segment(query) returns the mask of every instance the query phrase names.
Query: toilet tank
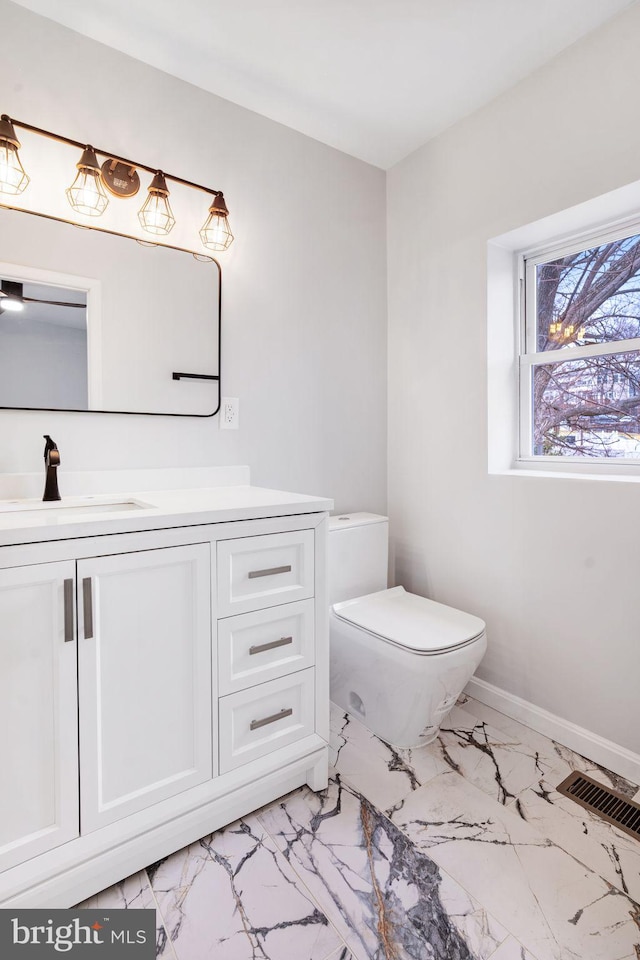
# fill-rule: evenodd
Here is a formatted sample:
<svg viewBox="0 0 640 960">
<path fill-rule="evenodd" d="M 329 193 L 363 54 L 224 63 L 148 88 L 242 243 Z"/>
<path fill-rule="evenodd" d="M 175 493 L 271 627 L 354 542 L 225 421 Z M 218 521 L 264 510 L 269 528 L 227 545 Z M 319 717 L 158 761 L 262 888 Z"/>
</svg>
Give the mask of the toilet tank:
<svg viewBox="0 0 640 960">
<path fill-rule="evenodd" d="M 388 545 L 388 518 L 380 515 L 365 513 L 353 513 L 332 516 L 329 520 L 329 599 L 331 604 L 387 589 Z"/>
</svg>

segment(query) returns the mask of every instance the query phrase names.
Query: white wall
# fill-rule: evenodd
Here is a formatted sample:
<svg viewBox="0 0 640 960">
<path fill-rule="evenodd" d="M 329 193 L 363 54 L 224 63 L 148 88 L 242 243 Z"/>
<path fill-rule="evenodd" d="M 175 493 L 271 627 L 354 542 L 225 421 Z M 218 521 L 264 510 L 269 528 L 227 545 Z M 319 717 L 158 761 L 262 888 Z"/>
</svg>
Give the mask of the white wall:
<svg viewBox="0 0 640 960">
<path fill-rule="evenodd" d="M 43 432 L 53 435 L 61 449 L 62 470 L 249 463 L 254 483 L 335 497 L 337 509 L 386 510 L 386 353 L 385 178 L 383 172 L 74 33 L 10 3 L 0 0 L 3 47 L 0 69 L 1 112 L 222 190 L 229 204 L 236 241 L 221 259 L 223 270 L 223 395 L 240 397 L 240 431 L 219 432 L 218 421 L 134 416 L 0 412 L 0 472 L 40 470 Z"/>
<path fill-rule="evenodd" d="M 76 409 L 87 408 L 87 337 L 86 328 L 69 327 L 40 321 L 18 313 L 3 313 L 0 317 L 0 403 L 10 406 L 48 405 Z"/>
<path fill-rule="evenodd" d="M 640 484 L 487 475 L 486 248 L 490 238 L 628 183 L 640 177 L 640 126 L 637 121 L 637 93 L 640 88 L 640 10 L 637 6 L 580 42 L 515 88 L 417 151 L 391 171 L 388 178 L 389 342 L 389 501 L 396 579 L 411 589 L 483 616 L 489 625 L 489 649 L 478 674 L 487 681 L 636 752 L 640 752 L 640 617 L 638 613 Z"/>
</svg>

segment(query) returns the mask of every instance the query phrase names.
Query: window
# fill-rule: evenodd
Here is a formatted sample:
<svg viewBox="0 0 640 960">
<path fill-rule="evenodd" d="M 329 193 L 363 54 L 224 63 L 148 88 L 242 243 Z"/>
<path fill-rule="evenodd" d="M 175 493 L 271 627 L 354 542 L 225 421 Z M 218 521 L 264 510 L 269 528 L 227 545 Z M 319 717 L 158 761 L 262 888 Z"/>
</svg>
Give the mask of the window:
<svg viewBox="0 0 640 960">
<path fill-rule="evenodd" d="M 638 223 L 621 235 L 602 233 L 585 241 L 524 257 L 524 320 L 521 340 L 525 348 L 520 355 L 520 459 L 565 458 L 640 463 L 640 236 Z"/>
</svg>

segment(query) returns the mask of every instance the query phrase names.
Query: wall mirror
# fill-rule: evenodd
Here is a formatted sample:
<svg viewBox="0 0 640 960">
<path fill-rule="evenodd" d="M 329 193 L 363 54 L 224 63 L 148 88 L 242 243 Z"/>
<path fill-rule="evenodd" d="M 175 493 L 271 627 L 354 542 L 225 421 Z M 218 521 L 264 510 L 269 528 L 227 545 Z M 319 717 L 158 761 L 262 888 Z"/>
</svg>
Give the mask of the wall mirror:
<svg viewBox="0 0 640 960">
<path fill-rule="evenodd" d="M 211 258 L 197 259 L 191 251 L 167 245 L 146 245 L 117 232 L 82 228 L 60 219 L 26 211 L 0 207 L 0 408 L 35 409 L 201 416 L 211 416 L 219 409 L 220 317 L 221 278 L 219 264 Z M 12 299 L 23 304 L 17 310 L 8 301 Z"/>
</svg>

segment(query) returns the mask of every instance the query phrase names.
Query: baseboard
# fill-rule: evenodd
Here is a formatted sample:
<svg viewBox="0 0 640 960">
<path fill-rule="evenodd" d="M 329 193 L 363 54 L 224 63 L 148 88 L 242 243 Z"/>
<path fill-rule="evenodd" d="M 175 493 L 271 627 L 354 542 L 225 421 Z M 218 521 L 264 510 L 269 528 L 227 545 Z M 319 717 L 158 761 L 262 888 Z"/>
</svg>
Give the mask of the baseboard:
<svg viewBox="0 0 640 960">
<path fill-rule="evenodd" d="M 482 679 L 473 677 L 465 689 L 465 693 L 477 700 L 551 738 L 636 784 L 640 784 L 640 755 L 571 722 L 549 712 Z"/>
</svg>

